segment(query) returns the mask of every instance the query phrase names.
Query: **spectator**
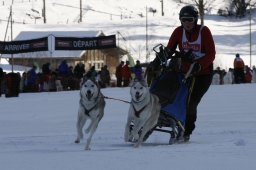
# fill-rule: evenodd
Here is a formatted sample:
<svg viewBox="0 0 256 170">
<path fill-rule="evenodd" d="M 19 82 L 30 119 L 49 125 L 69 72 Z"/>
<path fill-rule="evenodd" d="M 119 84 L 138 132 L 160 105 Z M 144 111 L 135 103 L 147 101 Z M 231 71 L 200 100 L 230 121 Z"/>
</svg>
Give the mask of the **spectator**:
<svg viewBox="0 0 256 170">
<path fill-rule="evenodd" d="M 213 78 L 211 84 L 214 85 L 219 85 L 220 83 L 220 76 L 217 70 L 214 70 L 213 74 Z"/>
<path fill-rule="evenodd" d="M 96 80 L 97 74 L 97 73 L 95 69 L 95 65 L 94 67 L 93 65 L 87 73 L 86 76 L 89 78 L 95 78 Z"/>
<path fill-rule="evenodd" d="M 244 83 L 244 62 L 238 53 L 237 53 L 235 58 L 234 61 L 233 66 L 234 64 L 234 82 L 235 84 Z"/>
<path fill-rule="evenodd" d="M 116 73 L 115 73 L 117 80 L 117 87 L 122 87 L 122 72 L 124 64 L 124 61 L 119 62 L 121 63 L 116 67 Z"/>
<path fill-rule="evenodd" d="M 85 65 L 81 62 L 80 62 L 75 66 L 74 71 L 74 73 L 75 77 L 79 79 L 79 80 L 84 77 L 83 76 L 85 73 Z"/>
<path fill-rule="evenodd" d="M 2 84 L 4 77 L 4 73 L 2 68 L 0 66 L 0 98 L 2 94 Z"/>
<path fill-rule="evenodd" d="M 253 73 L 253 77 L 252 80 L 253 78 L 252 82 L 256 83 L 256 67 L 254 65 L 253 67 L 253 71 L 252 69 Z"/>
<path fill-rule="evenodd" d="M 29 92 L 37 92 L 39 91 L 38 86 L 38 81 L 37 83 L 38 79 L 38 76 L 36 72 L 36 66 L 34 66 L 28 71 L 27 76 L 27 88 Z"/>
<path fill-rule="evenodd" d="M 138 60 L 137 59 L 136 64 L 132 69 L 132 71 L 135 75 L 135 79 L 141 80 L 142 79 L 142 75 L 143 71 L 141 65 L 140 66 L 140 61 Z"/>
<path fill-rule="evenodd" d="M 245 83 L 251 83 L 252 81 L 253 74 L 252 71 L 249 66 L 246 65 L 245 68 Z"/>
<path fill-rule="evenodd" d="M 44 64 L 43 63 L 42 69 L 42 73 L 45 75 L 49 75 L 51 72 L 50 67 L 50 63 L 48 62 Z"/>
<path fill-rule="evenodd" d="M 68 75 L 69 73 L 69 68 L 67 63 L 66 60 L 63 60 L 60 65 L 59 64 L 58 71 L 60 76 L 64 76 L 64 77 Z"/>
<path fill-rule="evenodd" d="M 122 71 L 123 85 L 123 87 L 128 87 L 130 83 L 131 77 L 131 72 L 129 66 L 129 61 L 126 61 L 126 64 L 123 66 Z"/>
<path fill-rule="evenodd" d="M 40 84 L 40 91 L 49 91 L 49 86 L 48 84 L 51 77 L 50 63 L 48 62 L 44 64 L 43 64 L 42 68 L 42 72 Z"/>
<path fill-rule="evenodd" d="M 226 73 L 223 79 L 225 85 L 226 84 L 233 84 L 233 78 L 234 80 L 233 76 L 233 72 L 232 68 L 229 68 L 228 72 Z"/>
<path fill-rule="evenodd" d="M 110 85 L 110 75 L 109 71 L 106 64 L 105 66 L 104 64 L 104 68 L 103 66 L 100 72 L 100 78 L 102 85 L 103 88 L 105 88 L 105 87 Z"/>
</svg>

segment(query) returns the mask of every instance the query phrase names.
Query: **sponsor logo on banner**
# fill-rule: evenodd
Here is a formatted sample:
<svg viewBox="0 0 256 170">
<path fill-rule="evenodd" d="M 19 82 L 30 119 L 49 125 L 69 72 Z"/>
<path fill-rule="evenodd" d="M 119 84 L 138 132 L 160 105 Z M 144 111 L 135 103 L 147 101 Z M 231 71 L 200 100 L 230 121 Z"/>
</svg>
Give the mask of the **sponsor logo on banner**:
<svg viewBox="0 0 256 170">
<path fill-rule="evenodd" d="M 0 41 L 0 53 L 3 54 L 9 54 L 24 53 L 29 52 L 44 51 L 48 51 L 48 37 L 46 37 L 42 38 L 29 40 L 13 41 L 7 42 Z"/>
<path fill-rule="evenodd" d="M 115 35 L 111 35 L 109 36 L 91 37 L 75 38 L 77 37 L 55 37 L 55 50 L 86 50 L 97 49 L 116 48 L 116 40 Z"/>
</svg>

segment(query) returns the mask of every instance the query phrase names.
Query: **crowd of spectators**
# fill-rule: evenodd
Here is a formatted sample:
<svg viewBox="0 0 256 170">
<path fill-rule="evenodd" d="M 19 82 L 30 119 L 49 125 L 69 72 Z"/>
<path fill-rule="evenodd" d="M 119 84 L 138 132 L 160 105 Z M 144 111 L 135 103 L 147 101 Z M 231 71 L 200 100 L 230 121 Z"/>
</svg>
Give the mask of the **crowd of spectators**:
<svg viewBox="0 0 256 170">
<path fill-rule="evenodd" d="M 51 66 L 49 62 L 42 65 L 40 72 L 36 66 L 32 66 L 32 68 L 26 72 L 23 72 L 23 74 L 17 73 L 17 82 L 19 82 L 19 92 L 36 92 L 49 91 L 72 90 L 76 90 L 80 89 L 80 84 L 83 76 L 92 77 L 96 78 L 102 88 L 111 86 L 124 87 L 128 87 L 130 83 L 133 78 L 139 80 L 143 78 L 143 70 L 139 60 L 136 61 L 136 65 L 132 67 L 128 66 L 130 65 L 129 61 L 121 61 L 119 65 L 116 68 L 115 77 L 116 75 L 116 81 L 113 85 L 111 82 L 111 78 L 109 70 L 107 65 L 105 65 L 98 71 L 95 70 L 95 66 L 93 66 L 86 71 L 85 66 L 81 61 L 74 67 L 68 65 L 65 59 L 60 64 L 55 70 L 51 70 Z M 254 65 L 251 69 L 249 66 L 245 65 L 239 54 L 236 54 L 234 61 L 234 67 L 227 70 L 218 67 L 214 70 L 212 84 L 217 85 L 229 84 L 252 83 L 256 83 L 256 69 Z M 0 96 L 5 93 L 7 81 L 7 74 L 0 67 Z"/>
<path fill-rule="evenodd" d="M 220 69 L 220 67 L 218 67 L 214 70 L 213 81 L 212 79 L 212 84 L 218 85 L 227 84 L 231 84 L 250 83 L 256 83 L 256 69 L 254 65 L 251 69 L 248 65 L 245 65 L 243 60 L 241 59 L 239 54 L 236 54 L 233 65 L 233 68 L 229 68 L 227 72 L 225 69 Z"/>
<path fill-rule="evenodd" d="M 130 67 L 130 62 L 128 61 L 126 61 L 124 65 L 124 61 L 121 61 L 119 65 L 116 68 L 116 73 L 115 73 L 117 80 L 117 87 L 125 87 L 129 86 L 130 83 L 133 78 L 139 80 L 143 78 L 143 70 L 139 60 L 137 60 L 135 65 L 134 67 Z"/>
<path fill-rule="evenodd" d="M 19 92 L 38 92 L 49 91 L 72 90 L 76 90 L 80 89 L 80 84 L 82 80 L 83 76 L 90 76 L 95 77 L 98 81 L 101 87 L 104 88 L 110 85 L 110 74 L 108 70 L 107 65 L 103 66 L 100 71 L 96 72 L 95 67 L 96 66 L 92 66 L 86 73 L 85 66 L 81 61 L 75 67 L 69 66 L 65 59 L 60 64 L 56 69 L 52 70 L 50 63 L 43 64 L 41 69 L 40 69 L 34 65 L 31 68 L 31 69 L 21 74 L 19 73 L 12 73 L 13 74 L 17 75 L 15 83 L 18 83 L 18 88 Z M 10 73 L 3 72 L 2 68 L 0 68 L 0 95 L 8 90 L 8 85 L 7 83 Z"/>
</svg>

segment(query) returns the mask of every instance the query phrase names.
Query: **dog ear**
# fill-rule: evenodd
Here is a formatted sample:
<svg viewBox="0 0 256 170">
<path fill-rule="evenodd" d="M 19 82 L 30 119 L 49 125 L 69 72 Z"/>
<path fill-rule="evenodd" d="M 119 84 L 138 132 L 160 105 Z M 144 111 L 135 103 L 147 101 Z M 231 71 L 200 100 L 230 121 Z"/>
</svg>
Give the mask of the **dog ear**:
<svg viewBox="0 0 256 170">
<path fill-rule="evenodd" d="M 137 82 L 138 82 L 140 81 L 136 78 L 132 79 L 132 80 L 130 84 L 130 86 L 132 86 Z"/>
<path fill-rule="evenodd" d="M 148 87 L 148 84 L 146 80 L 145 79 L 141 79 L 140 82 L 143 86 Z"/>
<path fill-rule="evenodd" d="M 83 77 L 80 83 L 80 86 L 84 84 L 84 81 L 85 83 L 88 79 L 88 77 L 87 76 L 83 76 Z"/>
<path fill-rule="evenodd" d="M 138 82 L 142 84 L 143 86 L 148 87 L 148 85 L 146 79 L 143 78 L 141 79 L 134 78 L 131 84 L 133 85 L 134 83 Z"/>
</svg>

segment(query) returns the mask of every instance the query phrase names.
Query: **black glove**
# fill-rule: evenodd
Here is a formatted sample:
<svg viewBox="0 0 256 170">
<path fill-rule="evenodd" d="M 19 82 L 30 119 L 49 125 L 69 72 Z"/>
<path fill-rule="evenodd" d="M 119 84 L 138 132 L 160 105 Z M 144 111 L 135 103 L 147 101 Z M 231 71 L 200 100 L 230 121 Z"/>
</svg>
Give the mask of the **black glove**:
<svg viewBox="0 0 256 170">
<path fill-rule="evenodd" d="M 196 62 L 195 62 L 191 72 L 191 74 L 195 74 L 201 71 L 201 67 L 202 68 L 200 64 Z"/>
<path fill-rule="evenodd" d="M 164 47 L 162 45 L 160 48 L 159 46 L 159 51 L 157 55 L 158 55 L 158 57 L 161 62 L 165 62 L 167 59 L 167 55 Z"/>
<path fill-rule="evenodd" d="M 160 65 L 161 63 L 160 59 L 157 55 L 156 57 L 151 63 L 150 61 L 149 67 L 156 67 Z"/>
<path fill-rule="evenodd" d="M 194 53 L 193 55 L 193 50 L 189 50 L 188 52 L 183 52 L 184 59 L 189 62 L 192 63 L 196 57 Z"/>
</svg>

